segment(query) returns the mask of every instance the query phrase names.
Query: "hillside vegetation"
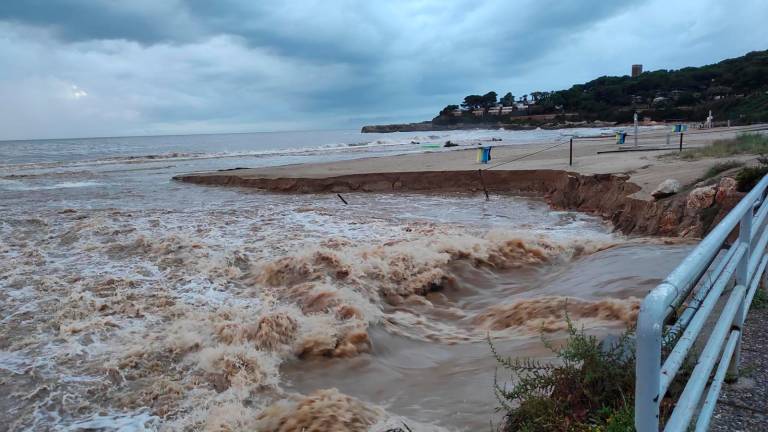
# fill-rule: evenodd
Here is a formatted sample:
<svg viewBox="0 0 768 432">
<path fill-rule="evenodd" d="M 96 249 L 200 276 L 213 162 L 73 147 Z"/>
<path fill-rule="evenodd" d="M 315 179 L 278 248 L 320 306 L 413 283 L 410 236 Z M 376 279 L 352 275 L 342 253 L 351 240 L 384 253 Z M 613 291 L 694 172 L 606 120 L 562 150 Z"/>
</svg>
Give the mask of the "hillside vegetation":
<svg viewBox="0 0 768 432">
<path fill-rule="evenodd" d="M 559 121 L 598 120 L 614 122 L 631 122 L 635 111 L 655 121 L 704 121 L 711 109 L 716 121 L 730 120 L 733 124 L 768 122 L 768 50 L 751 52 L 743 56 L 700 67 L 688 67 L 677 70 L 660 70 L 644 72 L 637 77 L 623 76 L 603 76 L 583 84 L 577 84 L 566 90 L 552 91 L 539 91 L 518 97 L 508 93 L 498 99 L 496 92 L 489 92 L 484 95 L 469 95 L 458 105 L 448 105 L 432 120 L 434 124 L 482 123 L 493 122 L 514 124 L 522 121 L 541 120 L 527 116 L 548 115 L 546 121 Z"/>
</svg>

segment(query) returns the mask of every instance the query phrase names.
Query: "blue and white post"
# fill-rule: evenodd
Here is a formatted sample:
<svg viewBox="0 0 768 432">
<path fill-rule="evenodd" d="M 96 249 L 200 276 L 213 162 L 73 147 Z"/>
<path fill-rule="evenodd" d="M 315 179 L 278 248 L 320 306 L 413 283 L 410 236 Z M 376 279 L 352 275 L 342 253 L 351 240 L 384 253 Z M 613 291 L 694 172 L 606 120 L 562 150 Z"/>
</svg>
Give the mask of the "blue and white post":
<svg viewBox="0 0 768 432">
<path fill-rule="evenodd" d="M 638 145 L 638 114 L 636 111 L 634 114 L 634 146 L 637 147 Z"/>
</svg>

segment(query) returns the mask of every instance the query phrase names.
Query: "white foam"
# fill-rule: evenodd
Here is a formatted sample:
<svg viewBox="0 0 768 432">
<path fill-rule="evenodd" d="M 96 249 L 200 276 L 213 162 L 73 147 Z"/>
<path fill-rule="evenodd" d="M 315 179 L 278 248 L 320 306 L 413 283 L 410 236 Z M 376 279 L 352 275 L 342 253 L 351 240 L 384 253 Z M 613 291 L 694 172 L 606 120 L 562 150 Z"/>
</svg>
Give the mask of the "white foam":
<svg viewBox="0 0 768 432">
<path fill-rule="evenodd" d="M 76 421 L 67 426 L 59 427 L 58 430 L 64 432 L 88 431 L 97 430 L 107 432 L 142 432 L 155 431 L 159 430 L 160 419 L 145 412 L 137 413 L 125 413 L 121 414 L 93 415 L 85 419 Z"/>
<path fill-rule="evenodd" d="M 92 181 L 72 182 L 63 182 L 50 185 L 31 185 L 18 181 L 6 180 L 0 179 L 0 188 L 15 191 L 30 191 L 45 190 L 66 189 L 73 188 L 94 187 L 103 186 L 102 183 Z"/>
<path fill-rule="evenodd" d="M 32 366 L 31 360 L 19 352 L 11 351 L 0 351 L 0 369 L 2 369 L 17 374 L 24 374 L 28 368 Z"/>
</svg>

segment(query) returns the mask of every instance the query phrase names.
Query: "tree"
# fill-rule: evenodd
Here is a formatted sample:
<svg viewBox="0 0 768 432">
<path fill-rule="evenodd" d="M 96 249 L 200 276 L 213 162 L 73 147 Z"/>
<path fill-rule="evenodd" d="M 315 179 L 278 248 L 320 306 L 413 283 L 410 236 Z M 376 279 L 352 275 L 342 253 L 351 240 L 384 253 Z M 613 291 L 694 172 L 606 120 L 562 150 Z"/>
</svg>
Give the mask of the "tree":
<svg viewBox="0 0 768 432">
<path fill-rule="evenodd" d="M 515 99 L 514 96 L 510 93 L 512 92 L 509 92 L 503 96 L 500 100 L 503 106 L 507 107 L 515 105 L 514 104 Z"/>
<path fill-rule="evenodd" d="M 439 115 L 442 116 L 448 116 L 452 115 L 455 110 L 459 109 L 459 106 L 454 104 L 450 104 L 452 105 L 448 105 L 440 111 Z"/>
<path fill-rule="evenodd" d="M 497 103 L 497 93 L 493 91 L 491 91 L 482 96 L 482 106 L 485 108 L 489 108 L 495 106 Z"/>
<path fill-rule="evenodd" d="M 477 109 L 483 107 L 484 100 L 484 96 L 476 95 L 469 95 L 464 98 L 464 101 L 460 104 L 463 108 L 471 110 Z"/>
</svg>

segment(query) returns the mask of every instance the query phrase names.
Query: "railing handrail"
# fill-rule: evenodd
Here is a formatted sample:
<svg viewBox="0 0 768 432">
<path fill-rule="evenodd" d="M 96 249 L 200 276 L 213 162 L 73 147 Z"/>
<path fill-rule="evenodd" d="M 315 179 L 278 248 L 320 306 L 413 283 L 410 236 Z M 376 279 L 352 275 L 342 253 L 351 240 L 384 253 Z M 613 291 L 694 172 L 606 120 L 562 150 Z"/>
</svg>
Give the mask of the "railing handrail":
<svg viewBox="0 0 768 432">
<path fill-rule="evenodd" d="M 637 323 L 637 345 L 635 425 L 638 432 L 658 432 L 660 419 L 659 410 L 661 401 L 679 369 L 683 364 L 723 292 L 735 277 L 737 287 L 733 289 L 728 305 L 722 311 L 701 353 L 696 366 L 664 430 L 674 432 L 687 430 L 720 353 L 725 348 L 713 381 L 696 425 L 696 431 L 707 429 L 726 370 L 733 372 L 738 370 L 740 348 L 741 326 L 764 273 L 768 260 L 765 251 L 768 240 L 768 229 L 764 229 L 768 218 L 768 205 L 764 199 L 768 190 L 768 176 L 765 176 L 688 255 L 642 302 Z M 674 342 L 669 355 L 662 364 L 662 354 L 667 320 L 689 297 L 693 297 L 672 328 L 673 333 L 666 339 L 667 343 Z M 739 226 L 739 238 L 715 265 L 716 260 L 726 246 L 727 238 Z M 697 285 L 699 289 L 690 296 Z"/>
</svg>

